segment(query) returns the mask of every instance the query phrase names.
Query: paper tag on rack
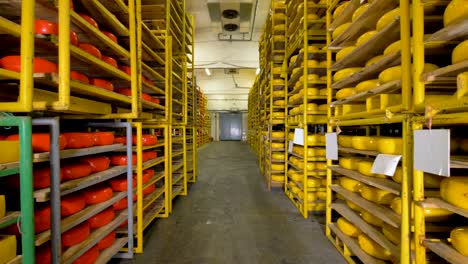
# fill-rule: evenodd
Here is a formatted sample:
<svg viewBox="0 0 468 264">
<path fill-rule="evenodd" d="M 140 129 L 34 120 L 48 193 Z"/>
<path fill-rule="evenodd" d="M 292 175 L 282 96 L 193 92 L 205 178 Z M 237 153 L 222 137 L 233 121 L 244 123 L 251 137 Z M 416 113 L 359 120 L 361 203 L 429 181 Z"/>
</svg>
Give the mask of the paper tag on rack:
<svg viewBox="0 0 468 264">
<path fill-rule="evenodd" d="M 326 143 L 326 158 L 329 159 L 334 160 L 338 160 L 338 148 L 337 137 L 337 133 L 328 133 L 325 135 Z"/>
<path fill-rule="evenodd" d="M 304 129 L 299 128 L 295 128 L 294 135 L 294 141 L 293 139 L 294 144 L 301 145 L 303 146 L 304 144 Z"/>
<path fill-rule="evenodd" d="M 450 130 L 444 129 L 431 129 L 427 130 L 414 130 L 414 167 L 418 170 L 442 176 L 450 177 Z"/>
<path fill-rule="evenodd" d="M 289 141 L 288 152 L 288 153 L 292 153 L 293 151 L 293 146 L 294 142 L 293 141 Z"/>
<path fill-rule="evenodd" d="M 400 155 L 379 154 L 376 158 L 374 162 L 372 167 L 371 172 L 377 174 L 384 174 L 384 175 L 393 177 L 395 173 L 396 169 L 401 158 L 401 155 Z"/>
</svg>

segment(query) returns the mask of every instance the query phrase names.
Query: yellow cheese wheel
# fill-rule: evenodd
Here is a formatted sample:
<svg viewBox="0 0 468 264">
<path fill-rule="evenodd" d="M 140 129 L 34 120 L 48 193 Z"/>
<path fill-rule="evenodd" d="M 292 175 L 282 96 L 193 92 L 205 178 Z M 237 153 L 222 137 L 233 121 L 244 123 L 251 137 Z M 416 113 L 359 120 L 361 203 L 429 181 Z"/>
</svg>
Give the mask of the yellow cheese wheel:
<svg viewBox="0 0 468 264">
<path fill-rule="evenodd" d="M 402 138 L 390 137 L 379 137 L 377 140 L 377 151 L 378 151 L 384 154 L 388 154 L 397 155 L 402 154 L 403 142 Z"/>
<path fill-rule="evenodd" d="M 317 14 L 311 13 L 313 14 L 308 14 L 307 17 L 307 19 L 309 22 L 315 20 L 319 20 L 320 18 Z"/>
<path fill-rule="evenodd" d="M 354 203 L 348 200 L 346 200 L 346 205 L 347 203 L 348 207 L 355 211 L 360 211 L 358 212 L 362 211 L 362 208 Z"/>
<path fill-rule="evenodd" d="M 286 92 L 283 90 L 277 90 L 279 91 L 274 91 L 273 94 L 274 97 L 285 97 Z"/>
<path fill-rule="evenodd" d="M 366 67 L 378 61 L 385 56 L 383 55 L 379 55 L 377 56 L 376 56 L 367 61 L 365 65 Z"/>
<path fill-rule="evenodd" d="M 321 192 L 317 192 L 317 194 L 316 192 L 318 199 L 322 200 L 326 200 L 326 197 L 327 193 L 325 192 L 319 191 Z"/>
<path fill-rule="evenodd" d="M 383 225 L 383 221 L 379 218 L 378 218 L 372 214 L 368 212 L 363 210 L 360 214 L 363 219 L 364 220 L 368 223 L 373 225 L 381 227 Z"/>
<path fill-rule="evenodd" d="M 402 70 L 401 66 L 393 66 L 395 67 L 391 67 L 383 71 L 379 74 L 379 80 L 381 84 L 383 84 L 396 80 L 401 80 L 402 76 Z"/>
<path fill-rule="evenodd" d="M 368 160 L 361 160 L 358 165 L 358 170 L 361 174 L 372 177 L 382 178 L 386 178 L 386 176 L 385 175 L 372 173 L 371 171 L 373 164 L 373 162 Z"/>
<path fill-rule="evenodd" d="M 274 103 L 275 106 L 285 106 L 285 100 L 275 100 Z"/>
<path fill-rule="evenodd" d="M 312 188 L 317 188 L 321 186 L 321 180 L 316 178 L 308 178 L 307 181 L 307 187 Z"/>
<path fill-rule="evenodd" d="M 449 178 L 444 178 L 441 183 L 440 188 L 440 192 L 442 199 L 456 206 L 460 207 L 464 209 L 468 209 L 468 177 L 451 177 Z"/>
<path fill-rule="evenodd" d="M 273 41 L 276 42 L 284 42 L 285 40 L 285 36 L 279 35 L 280 36 L 276 35 L 274 36 L 273 37 Z"/>
<path fill-rule="evenodd" d="M 444 22 L 444 26 L 448 26 L 468 17 L 468 0 L 452 0 L 448 5 L 446 9 L 445 10 L 443 18 Z"/>
<path fill-rule="evenodd" d="M 308 60 L 307 63 L 307 67 L 311 68 L 315 68 L 319 67 L 319 62 L 316 60 Z"/>
<path fill-rule="evenodd" d="M 285 169 L 285 165 L 283 164 L 272 164 L 271 167 L 272 170 L 275 171 L 281 171 Z"/>
<path fill-rule="evenodd" d="M 368 80 L 361 82 L 360 83 L 356 85 L 355 89 L 356 93 L 359 93 L 367 91 L 373 89 L 377 88 L 379 85 L 379 80 L 377 79 L 371 79 L 373 80 Z"/>
<path fill-rule="evenodd" d="M 274 67 L 273 70 L 273 74 L 278 75 L 280 75 L 282 72 L 282 67 Z"/>
<path fill-rule="evenodd" d="M 397 51 L 401 50 L 401 41 L 399 40 L 395 42 L 394 42 L 388 46 L 387 47 L 384 51 L 384 53 L 382 54 L 387 55 Z"/>
<path fill-rule="evenodd" d="M 443 177 L 436 175 L 428 173 L 424 173 L 423 180 L 424 178 L 424 187 L 427 188 L 440 188 L 441 181 L 443 180 Z M 402 172 L 401 167 L 397 167 L 397 169 L 394 176 L 392 178 L 395 182 L 400 183 L 402 182 Z"/>
<path fill-rule="evenodd" d="M 328 92 L 327 88 L 324 88 L 319 90 L 319 95 L 324 96 L 325 96 L 329 93 Z"/>
<path fill-rule="evenodd" d="M 358 237 L 358 241 L 359 245 L 363 251 L 364 251 L 368 254 L 376 258 L 384 260 L 390 260 L 391 258 L 391 253 L 387 250 L 375 242 L 367 236 L 361 233 Z"/>
<path fill-rule="evenodd" d="M 343 69 L 339 71 L 336 72 L 333 77 L 333 81 L 336 82 L 340 81 L 348 77 L 361 70 L 363 68 L 359 67 L 352 67 L 354 68 L 349 68 Z"/>
<path fill-rule="evenodd" d="M 285 113 L 283 112 L 274 112 L 270 115 L 272 115 L 272 117 L 281 118 L 285 117 Z"/>
<path fill-rule="evenodd" d="M 290 65 L 292 65 L 296 60 L 298 56 L 299 55 L 295 55 L 291 57 L 290 60 Z M 295 68 L 293 71 L 293 75 L 295 73 L 294 70 L 298 70 L 301 68 Z"/>
<path fill-rule="evenodd" d="M 309 145 L 314 145 L 321 144 L 325 143 L 325 136 L 323 135 L 317 134 L 313 134 L 315 135 L 308 135 L 307 140 Z"/>
<path fill-rule="evenodd" d="M 377 150 L 377 138 L 368 136 L 353 136 L 352 139 L 352 147 L 359 150 Z"/>
<path fill-rule="evenodd" d="M 449 211 L 444 209 L 434 208 L 424 208 L 424 214 L 426 222 L 442 222 L 447 221 L 451 219 L 453 215 L 453 213 Z M 400 215 L 402 214 L 401 197 L 397 197 L 391 202 L 390 206 L 393 211 Z M 412 205 L 411 207 L 411 217 L 413 217 L 414 213 L 414 209 Z"/>
<path fill-rule="evenodd" d="M 285 85 L 285 80 L 281 79 L 275 79 L 272 81 L 272 85 L 276 86 L 280 86 Z"/>
<path fill-rule="evenodd" d="M 275 138 L 284 138 L 285 136 L 285 132 L 279 131 L 276 131 L 272 132 L 272 137 Z"/>
<path fill-rule="evenodd" d="M 307 96 L 309 96 L 310 97 L 319 95 L 319 89 L 317 88 L 307 88 Z"/>
<path fill-rule="evenodd" d="M 370 4 L 369 3 L 365 3 L 355 10 L 352 16 L 352 20 L 353 22 L 358 18 L 359 18 L 360 15 L 366 11 Z"/>
<path fill-rule="evenodd" d="M 450 234 L 450 241 L 453 247 L 461 254 L 465 256 L 468 256 L 468 226 L 463 226 L 465 227 L 459 227 L 452 230 Z"/>
<path fill-rule="evenodd" d="M 284 143 L 272 142 L 274 143 L 271 143 L 272 148 L 284 148 Z"/>
<path fill-rule="evenodd" d="M 339 146 L 349 148 L 353 147 L 352 146 L 352 136 L 340 135 L 338 137 L 338 142 Z"/>
<path fill-rule="evenodd" d="M 274 28 L 275 31 L 285 31 L 286 27 L 285 24 L 278 24 L 280 25 L 275 25 Z"/>
<path fill-rule="evenodd" d="M 278 13 L 273 15 L 273 19 L 277 21 L 284 21 L 286 19 L 286 15 L 282 13 Z"/>
<path fill-rule="evenodd" d="M 327 61 L 320 61 L 319 63 L 319 67 L 327 67 Z"/>
<path fill-rule="evenodd" d="M 332 39 L 335 39 L 345 31 L 351 24 L 350 22 L 346 23 L 345 23 L 339 26 L 333 31 L 332 35 Z"/>
<path fill-rule="evenodd" d="M 339 178 L 339 184 L 344 188 L 350 191 L 355 192 L 359 192 L 360 186 L 361 188 L 361 183 L 358 181 L 344 176 Z"/>
<path fill-rule="evenodd" d="M 392 201 L 396 196 L 396 195 L 384 190 L 365 185 L 362 185 L 360 189 L 361 196 L 367 200 L 374 202 L 378 204 L 383 204 L 387 205 L 391 203 Z"/>
<path fill-rule="evenodd" d="M 356 94 L 356 92 L 354 88 L 342 88 L 344 89 L 340 89 L 336 94 L 336 98 L 339 99 L 343 99 L 352 96 Z"/>
<path fill-rule="evenodd" d="M 361 232 L 359 229 L 350 222 L 344 218 L 343 217 L 339 217 L 337 221 L 337 226 L 342 232 L 348 236 L 353 237 L 357 237 Z"/>
<path fill-rule="evenodd" d="M 17 236 L 9 235 L 0 235 L 0 263 L 8 263 L 13 259 L 16 257 L 17 246 L 16 237 Z"/>
<path fill-rule="evenodd" d="M 327 104 L 323 104 L 318 106 L 318 111 L 323 112 L 328 110 L 328 106 Z M 320 95 L 323 95 L 322 92 L 323 89 L 320 90 Z"/>
<path fill-rule="evenodd" d="M 311 202 L 317 200 L 317 198 L 316 194 L 312 192 L 308 192 L 307 195 L 307 201 Z"/>
<path fill-rule="evenodd" d="M 339 165 L 345 169 L 356 170 L 358 169 L 358 162 L 362 159 L 358 157 L 340 157 L 339 160 Z"/>
<path fill-rule="evenodd" d="M 284 182 L 284 175 L 276 174 L 272 174 L 271 176 L 271 180 L 275 182 Z"/>
<path fill-rule="evenodd" d="M 271 157 L 273 158 L 271 159 L 280 160 L 285 160 L 285 158 L 286 156 L 284 152 L 273 152 Z"/>
<path fill-rule="evenodd" d="M 385 237 L 391 242 L 395 244 L 399 245 L 401 241 L 401 237 L 400 230 L 384 222 L 383 221 L 382 230 L 382 231 Z"/>
<path fill-rule="evenodd" d="M 336 61 L 340 61 L 341 60 L 352 52 L 357 47 L 355 46 L 351 46 L 341 49 L 338 53 L 337 51 L 336 57 Z"/>
<path fill-rule="evenodd" d="M 468 49 L 468 40 L 465 40 L 456 46 L 452 53 L 452 64 L 455 64 L 463 61 L 468 60 L 468 52 L 466 52 Z"/>
<path fill-rule="evenodd" d="M 348 5 L 349 1 L 345 1 L 343 2 L 333 11 L 332 18 L 335 19 L 343 12 L 347 5 Z"/>
<path fill-rule="evenodd" d="M 400 8 L 398 7 L 388 12 L 381 17 L 378 21 L 376 25 L 376 29 L 377 31 L 381 31 L 383 29 L 392 22 L 398 17 L 400 16 Z"/>
<path fill-rule="evenodd" d="M 308 103 L 307 106 L 307 111 L 318 111 L 318 107 L 317 104 L 313 103 Z"/>
<path fill-rule="evenodd" d="M 356 46 L 359 46 L 363 44 L 369 40 L 379 32 L 377 31 L 368 31 L 359 37 L 356 42 Z"/>
<path fill-rule="evenodd" d="M 326 208 L 326 204 L 324 203 L 309 203 L 307 206 L 309 211 L 324 211 Z"/>
<path fill-rule="evenodd" d="M 4 217 L 6 214 L 6 206 L 5 197 L 4 195 L 0 195 L 0 218 Z"/>
</svg>

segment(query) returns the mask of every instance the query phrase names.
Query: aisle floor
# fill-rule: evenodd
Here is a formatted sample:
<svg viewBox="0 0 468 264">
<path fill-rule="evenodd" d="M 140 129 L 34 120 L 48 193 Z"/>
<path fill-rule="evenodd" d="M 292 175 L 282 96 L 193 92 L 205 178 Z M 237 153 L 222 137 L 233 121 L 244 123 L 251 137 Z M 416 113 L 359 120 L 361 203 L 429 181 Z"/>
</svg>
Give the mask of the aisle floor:
<svg viewBox="0 0 468 264">
<path fill-rule="evenodd" d="M 228 264 L 232 263 L 241 264 L 257 263 L 274 264 L 331 263 L 335 264 L 346 263 L 324 234 L 323 227 L 319 222 L 323 216 L 304 219 L 280 189 L 268 193 L 258 169 L 255 156 L 246 143 L 234 142 L 219 142 L 208 145 L 199 152 L 199 181 L 189 189 L 189 196 L 176 198 L 173 214 L 167 219 L 158 219 L 145 236 L 145 252 L 141 255 L 137 255 L 133 263 L 141 264 L 160 263 Z"/>
</svg>

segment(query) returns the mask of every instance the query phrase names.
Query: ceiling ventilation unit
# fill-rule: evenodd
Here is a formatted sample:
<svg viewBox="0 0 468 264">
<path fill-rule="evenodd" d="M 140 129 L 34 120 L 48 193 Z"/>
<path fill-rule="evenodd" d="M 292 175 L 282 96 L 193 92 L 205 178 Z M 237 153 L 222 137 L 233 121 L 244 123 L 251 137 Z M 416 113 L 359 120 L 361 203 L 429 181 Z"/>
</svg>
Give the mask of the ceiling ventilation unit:
<svg viewBox="0 0 468 264">
<path fill-rule="evenodd" d="M 254 0 L 208 0 L 207 4 L 213 30 L 217 33 L 222 33 L 230 35 L 235 34 L 242 34 L 251 33 L 252 20 L 253 10 L 253 4 Z"/>
</svg>

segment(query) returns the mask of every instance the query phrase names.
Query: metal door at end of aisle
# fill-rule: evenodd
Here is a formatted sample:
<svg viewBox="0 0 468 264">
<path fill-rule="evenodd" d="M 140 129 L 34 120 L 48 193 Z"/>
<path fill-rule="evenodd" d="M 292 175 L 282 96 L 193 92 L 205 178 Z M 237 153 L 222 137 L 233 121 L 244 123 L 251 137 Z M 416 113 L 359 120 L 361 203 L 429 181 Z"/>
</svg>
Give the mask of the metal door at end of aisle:
<svg viewBox="0 0 468 264">
<path fill-rule="evenodd" d="M 239 112 L 231 113 L 220 113 L 219 116 L 219 120 L 220 140 L 223 141 L 241 141 L 242 139 L 242 114 Z"/>
</svg>

